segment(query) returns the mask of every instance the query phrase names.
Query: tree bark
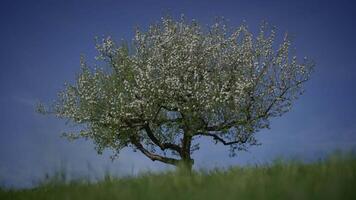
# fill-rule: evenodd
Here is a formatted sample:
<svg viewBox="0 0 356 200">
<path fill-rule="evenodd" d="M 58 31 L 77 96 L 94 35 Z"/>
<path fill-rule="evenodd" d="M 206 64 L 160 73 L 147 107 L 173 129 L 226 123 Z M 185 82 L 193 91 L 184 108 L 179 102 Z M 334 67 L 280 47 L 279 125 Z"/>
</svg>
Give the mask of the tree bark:
<svg viewBox="0 0 356 200">
<path fill-rule="evenodd" d="M 181 169 L 183 169 L 185 171 L 191 172 L 193 167 L 194 161 L 191 157 L 191 149 L 192 135 L 190 131 L 185 131 L 184 134 L 182 143 L 181 162 L 180 162 L 178 167 Z"/>
<path fill-rule="evenodd" d="M 156 160 L 164 163 L 169 164 L 176 166 L 179 165 L 180 162 L 181 161 L 176 159 L 163 156 L 156 154 L 153 153 L 144 148 L 144 147 L 136 137 L 132 136 L 130 138 L 133 145 L 146 156 L 153 161 L 157 161 Z"/>
<path fill-rule="evenodd" d="M 191 159 L 182 159 L 177 166 L 178 170 L 180 171 L 184 171 L 190 173 L 192 172 L 193 164 L 194 164 L 194 160 L 190 158 Z"/>
</svg>

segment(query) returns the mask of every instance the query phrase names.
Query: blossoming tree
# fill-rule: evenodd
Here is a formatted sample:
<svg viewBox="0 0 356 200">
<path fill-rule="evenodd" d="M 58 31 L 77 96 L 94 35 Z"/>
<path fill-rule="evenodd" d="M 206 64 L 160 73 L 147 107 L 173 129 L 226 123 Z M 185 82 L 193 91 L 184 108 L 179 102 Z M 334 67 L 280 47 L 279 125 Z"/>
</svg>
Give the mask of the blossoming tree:
<svg viewBox="0 0 356 200">
<path fill-rule="evenodd" d="M 112 149 L 116 156 L 124 147 L 131 147 L 139 151 L 153 161 L 158 161 L 176 166 L 182 164 L 190 169 L 193 165 L 192 152 L 200 148 L 195 139 L 201 137 L 209 137 L 217 142 L 230 147 L 230 155 L 234 156 L 238 150 L 244 150 L 250 146 L 258 144 L 254 134 L 260 130 L 269 127 L 270 119 L 289 111 L 293 101 L 302 93 L 304 83 L 309 79 L 313 64 L 305 58 L 300 61 L 290 51 L 291 42 L 287 36 L 278 44 L 275 43 L 275 30 L 262 25 L 255 37 L 244 24 L 236 29 L 230 29 L 221 21 L 205 29 L 195 21 L 177 20 L 168 17 L 162 19 L 159 23 L 149 26 L 147 31 L 136 30 L 132 45 L 123 44 L 119 45 L 109 38 L 97 44 L 100 59 L 104 65 L 100 68 L 90 68 L 82 58 L 80 73 L 75 83 L 67 85 L 64 90 L 60 92 L 55 104 L 48 107 L 38 106 L 41 111 L 47 113 L 54 113 L 57 117 L 66 119 L 80 125 L 81 130 L 75 133 L 66 133 L 67 138 L 85 138 L 93 140 L 99 153 L 106 149 Z"/>
</svg>

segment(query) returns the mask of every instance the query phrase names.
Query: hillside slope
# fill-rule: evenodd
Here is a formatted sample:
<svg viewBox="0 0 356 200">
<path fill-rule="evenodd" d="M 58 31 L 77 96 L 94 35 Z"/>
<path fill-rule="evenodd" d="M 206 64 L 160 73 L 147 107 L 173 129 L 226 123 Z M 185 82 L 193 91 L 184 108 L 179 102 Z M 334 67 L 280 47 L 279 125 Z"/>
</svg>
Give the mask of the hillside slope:
<svg viewBox="0 0 356 200">
<path fill-rule="evenodd" d="M 273 200 L 280 199 L 296 200 L 305 199 L 327 199 L 340 200 L 356 199 L 356 158 L 353 156 L 349 157 L 341 156 L 333 156 L 326 160 L 310 164 L 306 164 L 295 162 L 277 162 L 268 166 L 242 167 L 244 168 L 237 167 L 222 171 L 204 172 L 195 172 L 190 175 L 182 173 L 176 173 L 148 174 L 133 178 L 107 178 L 97 183 L 88 183 L 84 181 L 79 181 L 66 184 L 56 181 L 52 181 L 42 185 L 34 189 L 16 190 L 0 190 L 0 199 L 53 200 L 67 200 L 117 199 L 128 200 L 135 199 L 156 200 L 163 199 L 167 200 L 182 199 L 218 199 L 222 200 L 233 199 L 247 199 L 251 200 L 258 199 L 269 199 Z"/>
</svg>

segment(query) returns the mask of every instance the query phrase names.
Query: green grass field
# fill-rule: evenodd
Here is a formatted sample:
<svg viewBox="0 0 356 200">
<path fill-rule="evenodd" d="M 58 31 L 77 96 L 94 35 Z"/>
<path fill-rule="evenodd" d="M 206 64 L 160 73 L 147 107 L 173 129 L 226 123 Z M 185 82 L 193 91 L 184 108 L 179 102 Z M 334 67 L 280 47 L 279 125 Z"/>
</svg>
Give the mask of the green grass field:
<svg viewBox="0 0 356 200">
<path fill-rule="evenodd" d="M 356 156 L 342 156 L 331 156 L 327 159 L 322 161 L 307 164 L 299 162 L 276 162 L 270 165 L 243 167 L 235 167 L 228 170 L 221 171 L 219 170 L 207 172 L 195 172 L 189 175 L 185 173 L 174 172 L 170 172 L 158 174 L 148 174 L 132 178 L 112 178 L 108 177 L 101 181 L 96 183 L 89 183 L 85 181 L 79 181 L 68 183 L 63 183 L 54 179 L 33 189 L 13 190 L 0 190 L 0 199 L 47 200 L 89 200 L 96 199 L 100 200 L 109 199 L 120 199 L 124 200 L 139 199 L 151 200 L 163 199 L 167 200 L 180 199 L 216 199 L 220 200 L 231 199 L 244 199 L 248 200 L 261 199 L 269 199 L 274 200 L 278 199 L 295 200 L 311 199 L 316 200 L 326 199 L 339 200 L 356 199 Z"/>
</svg>

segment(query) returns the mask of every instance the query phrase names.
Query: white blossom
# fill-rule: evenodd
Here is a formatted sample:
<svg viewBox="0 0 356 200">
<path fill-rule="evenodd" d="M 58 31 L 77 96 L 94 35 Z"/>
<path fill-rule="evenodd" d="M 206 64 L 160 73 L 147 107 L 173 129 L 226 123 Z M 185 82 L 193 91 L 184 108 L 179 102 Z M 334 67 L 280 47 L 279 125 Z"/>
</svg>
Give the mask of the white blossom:
<svg viewBox="0 0 356 200">
<path fill-rule="evenodd" d="M 117 151 L 130 143 L 130 136 L 137 134 L 148 144 L 153 144 L 140 128 L 148 122 L 161 142 L 179 143 L 185 129 L 178 120 L 173 123 L 163 122 L 172 120 L 165 119 L 163 112 L 174 112 L 192 132 L 193 136 L 200 131 L 207 132 L 207 127 L 229 124 L 236 131 L 219 130 L 227 140 L 246 139 L 245 143 L 240 143 L 238 148 L 243 148 L 246 143 L 255 144 L 254 133 L 263 128 L 268 127 L 270 118 L 281 115 L 290 109 L 293 100 L 299 96 L 304 82 L 309 79 L 313 64 L 305 58 L 301 63 L 289 50 L 291 43 L 287 35 L 279 45 L 275 44 L 275 31 L 264 24 L 255 38 L 245 24 L 230 32 L 224 23 L 219 21 L 206 30 L 195 21 L 189 22 L 184 19 L 176 21 L 169 17 L 163 18 L 161 22 L 150 26 L 147 31 L 136 30 L 132 45 L 118 45 L 109 37 L 105 38 L 96 46 L 99 53 L 98 58 L 106 63 L 105 67 L 93 69 L 82 62 L 82 70 L 75 84 L 69 85 L 60 94 L 54 110 L 57 116 L 71 120 L 76 123 L 85 124 L 87 129 L 80 136 L 92 138 L 100 149 L 111 148 Z M 162 127 L 167 127 L 172 130 L 169 137 Z"/>
</svg>

